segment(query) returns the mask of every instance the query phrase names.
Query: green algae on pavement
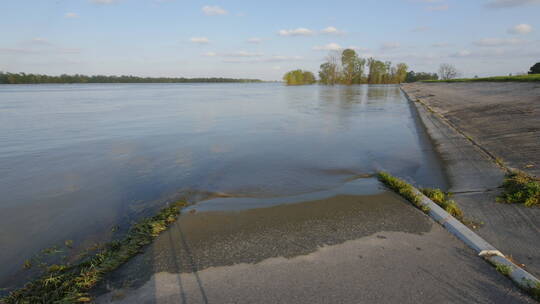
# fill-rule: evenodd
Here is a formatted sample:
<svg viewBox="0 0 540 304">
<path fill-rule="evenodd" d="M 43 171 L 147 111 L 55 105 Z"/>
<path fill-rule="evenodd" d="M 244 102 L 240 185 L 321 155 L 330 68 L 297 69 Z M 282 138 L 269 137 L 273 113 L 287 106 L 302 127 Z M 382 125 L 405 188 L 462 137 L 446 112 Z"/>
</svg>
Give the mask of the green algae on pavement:
<svg viewBox="0 0 540 304">
<path fill-rule="evenodd" d="M 171 224 L 175 221 L 180 213 L 181 208 L 185 206 L 185 202 L 178 202 L 160 210 L 155 216 L 143 219 L 132 225 L 127 234 L 123 239 L 107 243 L 95 254 L 75 264 L 59 265 L 53 265 L 46 270 L 41 277 L 26 284 L 23 288 L 13 291 L 6 297 L 0 300 L 0 302 L 9 304 L 14 303 L 66 303 L 89 302 L 93 300 L 89 297 L 88 291 L 99 283 L 103 276 L 117 268 L 139 253 L 144 246 L 148 244 Z"/>
</svg>

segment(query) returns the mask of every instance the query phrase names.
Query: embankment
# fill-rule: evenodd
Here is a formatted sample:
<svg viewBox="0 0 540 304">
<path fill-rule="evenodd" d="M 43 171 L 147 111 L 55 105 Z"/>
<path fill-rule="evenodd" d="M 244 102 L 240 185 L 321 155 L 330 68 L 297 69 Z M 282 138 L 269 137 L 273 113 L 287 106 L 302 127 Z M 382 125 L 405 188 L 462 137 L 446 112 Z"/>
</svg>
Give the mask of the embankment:
<svg viewBox="0 0 540 304">
<path fill-rule="evenodd" d="M 468 216 L 484 224 L 476 232 L 486 240 L 507 254 L 536 276 L 540 275 L 540 208 L 528 208 L 522 205 L 496 203 L 496 198 L 500 193 L 500 188 L 506 172 L 501 166 L 523 170 L 532 175 L 539 176 L 540 152 L 540 83 L 417 83 L 403 85 L 402 89 L 414 103 L 446 166 L 455 200 Z"/>
</svg>

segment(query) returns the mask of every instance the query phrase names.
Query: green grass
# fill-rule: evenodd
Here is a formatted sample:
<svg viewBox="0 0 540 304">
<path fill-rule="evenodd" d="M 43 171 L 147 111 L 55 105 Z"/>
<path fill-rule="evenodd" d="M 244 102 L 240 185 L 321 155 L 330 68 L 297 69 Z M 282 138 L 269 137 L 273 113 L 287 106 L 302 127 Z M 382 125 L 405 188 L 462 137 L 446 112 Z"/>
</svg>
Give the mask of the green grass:
<svg viewBox="0 0 540 304">
<path fill-rule="evenodd" d="M 527 174 L 520 172 L 513 172 L 507 175 L 502 186 L 504 190 L 502 194 L 497 199 L 498 202 L 523 204 L 528 207 L 532 207 L 540 204 L 540 182 Z"/>
<path fill-rule="evenodd" d="M 144 246 L 148 244 L 171 224 L 175 221 L 180 213 L 180 209 L 186 204 L 182 202 L 178 202 L 170 206 L 162 209 L 152 218 L 146 218 L 134 224 L 123 239 L 105 244 L 98 252 L 91 256 L 87 257 L 75 264 L 57 265 L 49 265 L 41 277 L 26 284 L 23 288 L 11 292 L 7 297 L 0 299 L 0 303 L 12 304 L 17 303 L 76 303 L 92 301 L 88 293 L 90 289 L 98 284 L 104 275 L 119 267 L 141 251 Z M 25 263 L 25 267 L 32 267 L 31 263 Z M 72 242 L 67 241 L 66 245 L 72 246 Z"/>
<path fill-rule="evenodd" d="M 506 76 L 496 76 L 492 77 L 474 78 L 462 78 L 446 80 L 431 80 L 421 81 L 426 83 L 445 82 L 502 82 L 533 82 L 540 81 L 540 74 L 526 74 L 528 75 Z"/>
<path fill-rule="evenodd" d="M 421 204 L 421 196 L 415 193 L 412 186 L 406 182 L 385 172 L 378 172 L 377 176 L 380 182 L 381 182 L 394 191 L 399 194 L 414 205 L 419 208 L 426 213 L 429 212 L 429 208 Z"/>
<path fill-rule="evenodd" d="M 510 266 L 502 264 L 498 264 L 495 266 L 497 271 L 502 274 L 506 276 L 509 276 L 512 271 L 512 268 Z"/>
<path fill-rule="evenodd" d="M 464 216 L 464 214 L 460 207 L 452 200 L 450 200 L 450 193 L 441 191 L 440 189 L 425 188 L 421 188 L 420 191 L 434 202 L 451 215 L 462 222 L 466 222 Z"/>
<path fill-rule="evenodd" d="M 531 296 L 533 298 L 538 301 L 540 301 L 540 283 L 536 283 L 535 286 L 531 287 L 528 288 L 527 291 Z"/>
</svg>

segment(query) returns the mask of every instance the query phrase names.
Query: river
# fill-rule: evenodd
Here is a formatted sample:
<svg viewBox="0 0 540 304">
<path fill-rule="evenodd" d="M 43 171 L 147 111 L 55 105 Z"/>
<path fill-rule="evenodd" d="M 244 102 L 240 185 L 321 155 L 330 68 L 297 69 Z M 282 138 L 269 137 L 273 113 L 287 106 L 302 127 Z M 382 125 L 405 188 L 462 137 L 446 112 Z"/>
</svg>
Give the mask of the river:
<svg viewBox="0 0 540 304">
<path fill-rule="evenodd" d="M 369 175 L 384 169 L 420 185 L 446 188 L 446 181 L 441 164 L 412 107 L 396 85 L 323 86 L 306 86 L 288 87 L 278 83 L 254 83 L 250 84 L 95 84 L 73 85 L 0 85 L 0 287 L 11 285 L 14 277 L 21 276 L 22 262 L 43 248 L 73 239 L 76 249 L 110 239 L 115 227 L 126 228 L 132 220 L 150 213 L 172 199 L 185 198 L 201 210 L 242 210 L 285 203 L 287 197 L 303 197 L 303 201 L 320 198 L 315 193 L 327 193 L 345 187 L 349 194 L 375 195 L 384 191 Z M 201 201 L 220 196 L 217 200 Z"/>
</svg>

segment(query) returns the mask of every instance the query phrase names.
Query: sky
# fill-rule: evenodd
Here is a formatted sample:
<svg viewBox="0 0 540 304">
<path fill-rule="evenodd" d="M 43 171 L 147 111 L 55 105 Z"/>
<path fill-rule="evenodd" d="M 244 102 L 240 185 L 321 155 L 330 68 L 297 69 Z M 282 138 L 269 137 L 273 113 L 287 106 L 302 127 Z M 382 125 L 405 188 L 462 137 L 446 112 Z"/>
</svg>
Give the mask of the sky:
<svg viewBox="0 0 540 304">
<path fill-rule="evenodd" d="M 0 0 L 0 71 L 48 74 L 87 74 L 183 77 L 227 77 L 278 80 L 289 70 L 300 68 L 316 72 L 330 51 L 353 47 L 361 57 L 370 57 L 395 63 L 403 62 L 416 72 L 436 72 L 441 63 L 452 63 L 465 77 L 515 74 L 525 72 L 536 62 L 540 62 L 540 0 L 403 0 L 265 1 L 119 0 Z"/>
</svg>

